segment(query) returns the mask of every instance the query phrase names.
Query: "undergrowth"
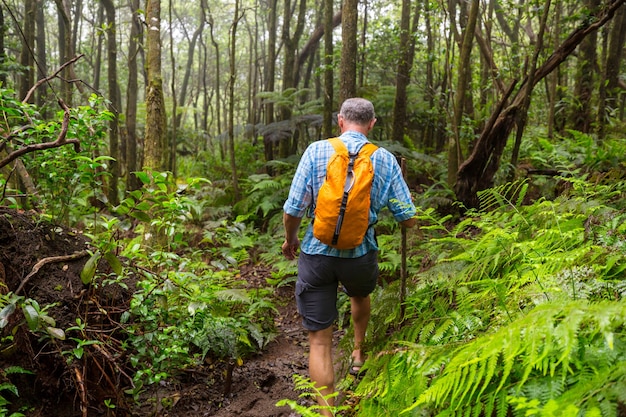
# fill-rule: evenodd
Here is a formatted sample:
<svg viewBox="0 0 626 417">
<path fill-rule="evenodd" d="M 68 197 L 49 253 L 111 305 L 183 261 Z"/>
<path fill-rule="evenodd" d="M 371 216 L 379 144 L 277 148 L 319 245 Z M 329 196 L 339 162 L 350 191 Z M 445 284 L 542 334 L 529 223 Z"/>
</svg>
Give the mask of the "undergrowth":
<svg viewBox="0 0 626 417">
<path fill-rule="evenodd" d="M 367 374 L 354 393 L 359 400 L 358 415 L 371 416 L 394 415 L 499 415 L 583 415 L 614 416 L 622 414 L 626 403 L 626 342 L 624 335 L 626 312 L 624 296 L 626 213 L 614 204 L 623 198 L 625 190 L 612 184 L 592 183 L 582 178 L 561 178 L 569 184 L 569 192 L 553 201 L 540 200 L 531 205 L 521 205 L 527 188 L 523 182 L 495 188 L 481 194 L 483 211 L 468 212 L 464 219 L 448 230 L 435 220 L 429 223 L 431 252 L 439 254 L 434 266 L 412 276 L 407 298 L 407 316 L 402 326 L 397 328 L 397 305 L 392 294 L 397 294 L 397 285 L 375 293 L 372 335 L 393 330 L 391 340 L 373 337 Z"/>
</svg>

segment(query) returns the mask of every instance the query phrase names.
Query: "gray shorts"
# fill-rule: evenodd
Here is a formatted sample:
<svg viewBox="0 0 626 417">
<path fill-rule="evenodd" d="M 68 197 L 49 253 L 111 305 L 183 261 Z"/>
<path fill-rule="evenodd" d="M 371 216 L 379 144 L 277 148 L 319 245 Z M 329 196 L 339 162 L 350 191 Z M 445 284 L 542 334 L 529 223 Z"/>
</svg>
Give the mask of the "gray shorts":
<svg viewBox="0 0 626 417">
<path fill-rule="evenodd" d="M 336 304 L 337 298 L 338 284 L 342 284 L 348 297 L 357 296 L 366 297 L 376 288 L 378 273 L 377 251 L 371 251 L 364 256 L 357 258 L 340 258 L 321 255 L 308 255 L 301 252 L 298 258 L 298 277 L 295 290 L 296 299 L 298 310 L 302 318 L 302 323 L 305 328 L 312 331 L 322 330 L 330 327 L 337 318 L 338 312 Z"/>
</svg>

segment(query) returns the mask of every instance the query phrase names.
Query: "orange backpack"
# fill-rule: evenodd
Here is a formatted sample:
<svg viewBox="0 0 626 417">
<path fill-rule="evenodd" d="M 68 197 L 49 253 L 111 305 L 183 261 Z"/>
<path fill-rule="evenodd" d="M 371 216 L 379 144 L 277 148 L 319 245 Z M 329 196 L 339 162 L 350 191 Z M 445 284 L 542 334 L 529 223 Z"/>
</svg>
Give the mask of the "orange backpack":
<svg viewBox="0 0 626 417">
<path fill-rule="evenodd" d="M 314 212 L 313 231 L 314 236 L 323 243 L 338 249 L 351 249 L 360 245 L 369 227 L 370 192 L 374 175 L 374 171 L 370 157 L 378 147 L 370 143 L 366 143 L 357 153 L 349 153 L 346 147 L 339 138 L 328 139 L 335 150 L 328 163 L 326 177 L 319 191 Z"/>
</svg>

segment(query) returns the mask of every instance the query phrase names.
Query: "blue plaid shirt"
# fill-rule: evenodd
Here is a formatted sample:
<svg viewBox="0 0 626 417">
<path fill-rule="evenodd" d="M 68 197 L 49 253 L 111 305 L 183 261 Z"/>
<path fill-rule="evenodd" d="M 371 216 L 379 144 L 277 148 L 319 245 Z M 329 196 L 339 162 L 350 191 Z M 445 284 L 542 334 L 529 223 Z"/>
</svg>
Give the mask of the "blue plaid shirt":
<svg viewBox="0 0 626 417">
<path fill-rule="evenodd" d="M 416 212 L 409 190 L 404 180 L 400 167 L 397 162 L 395 156 L 383 148 L 378 148 L 371 157 L 375 174 L 372 186 L 369 219 L 370 224 L 376 223 L 380 210 L 386 206 L 399 223 L 414 216 Z M 284 204 L 283 208 L 286 213 L 292 216 L 301 218 L 306 215 L 313 217 L 314 210 L 318 192 L 325 178 L 328 160 L 334 152 L 332 145 L 326 140 L 312 142 L 302 155 L 291 186 L 288 198 Z M 374 229 L 370 226 L 362 244 L 354 249 L 344 250 L 338 250 L 322 243 L 312 235 L 312 224 L 309 224 L 301 243 L 301 251 L 310 255 L 323 255 L 346 258 L 354 258 L 362 256 L 372 250 L 378 250 Z M 368 142 L 366 136 L 358 132 L 350 131 L 343 133 L 340 137 L 350 152 L 356 152 L 364 143 Z"/>
</svg>

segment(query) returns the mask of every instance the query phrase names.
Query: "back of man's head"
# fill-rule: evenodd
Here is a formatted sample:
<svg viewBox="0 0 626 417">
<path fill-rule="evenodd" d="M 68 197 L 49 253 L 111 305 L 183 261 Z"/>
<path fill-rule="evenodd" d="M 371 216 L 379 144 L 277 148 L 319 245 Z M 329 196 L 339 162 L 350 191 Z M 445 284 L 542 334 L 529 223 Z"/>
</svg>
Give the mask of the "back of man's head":
<svg viewBox="0 0 626 417">
<path fill-rule="evenodd" d="M 343 102 L 339 114 L 347 121 L 363 125 L 368 123 L 375 118 L 374 105 L 369 101 L 362 98 L 349 98 Z"/>
</svg>

